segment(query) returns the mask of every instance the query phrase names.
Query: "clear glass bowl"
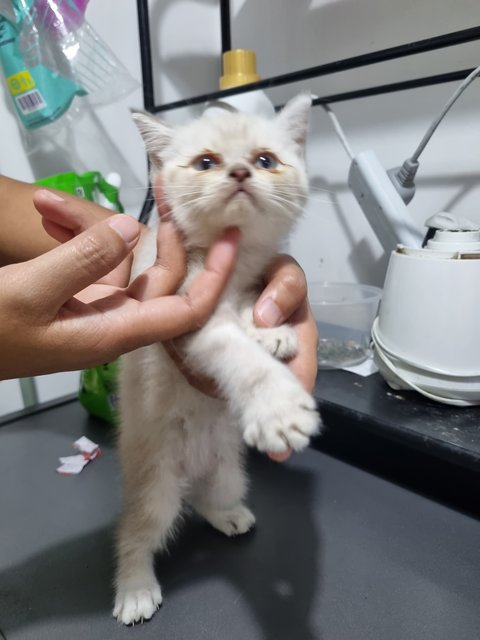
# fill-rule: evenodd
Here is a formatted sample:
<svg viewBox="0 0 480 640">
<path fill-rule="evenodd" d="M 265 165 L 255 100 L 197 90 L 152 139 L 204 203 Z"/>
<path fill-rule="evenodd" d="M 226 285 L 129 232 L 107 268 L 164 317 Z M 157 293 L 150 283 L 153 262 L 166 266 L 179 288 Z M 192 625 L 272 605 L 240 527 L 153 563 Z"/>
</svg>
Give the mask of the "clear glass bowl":
<svg viewBox="0 0 480 640">
<path fill-rule="evenodd" d="M 382 292 L 380 288 L 369 285 L 353 283 L 319 282 L 309 282 L 309 300 L 319 333 L 318 366 L 325 369 L 338 368 L 359 364 L 368 357 L 372 325 L 377 313 Z"/>
</svg>

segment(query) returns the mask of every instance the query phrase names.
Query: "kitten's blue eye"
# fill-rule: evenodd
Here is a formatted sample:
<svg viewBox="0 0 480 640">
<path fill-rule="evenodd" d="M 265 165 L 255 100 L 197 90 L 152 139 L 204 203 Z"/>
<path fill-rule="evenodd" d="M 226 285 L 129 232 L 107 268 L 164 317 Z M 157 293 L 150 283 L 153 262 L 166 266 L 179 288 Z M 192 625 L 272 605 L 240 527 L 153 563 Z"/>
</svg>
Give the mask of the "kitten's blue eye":
<svg viewBox="0 0 480 640">
<path fill-rule="evenodd" d="M 256 158 L 254 163 L 256 167 L 262 169 L 271 170 L 275 169 L 278 165 L 278 161 L 276 157 L 272 154 L 268 153 L 260 153 Z"/>
<path fill-rule="evenodd" d="M 200 171 L 206 171 L 212 169 L 216 167 L 221 163 L 219 157 L 215 155 L 211 154 L 205 154 L 198 157 L 193 161 L 192 166 L 195 170 Z"/>
</svg>

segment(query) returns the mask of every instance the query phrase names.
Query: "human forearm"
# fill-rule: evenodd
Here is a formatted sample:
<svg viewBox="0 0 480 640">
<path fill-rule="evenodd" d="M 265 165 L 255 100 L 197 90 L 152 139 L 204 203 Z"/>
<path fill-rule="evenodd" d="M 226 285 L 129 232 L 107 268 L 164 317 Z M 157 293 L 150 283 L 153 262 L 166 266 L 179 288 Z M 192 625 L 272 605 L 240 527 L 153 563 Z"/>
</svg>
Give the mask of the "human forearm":
<svg viewBox="0 0 480 640">
<path fill-rule="evenodd" d="M 60 237 L 54 238 L 46 232 L 42 223 L 42 219 L 35 207 L 33 201 L 33 194 L 40 189 L 37 185 L 26 183 L 0 175 L 0 266 L 20 262 L 34 258 L 57 246 L 58 240 L 62 241 L 69 238 Z M 70 195 L 61 193 L 62 197 L 65 201 L 74 201 L 84 220 L 87 216 L 89 225 L 108 217 L 111 212 L 93 203 L 84 203 L 88 210 L 83 211 L 83 201 Z M 71 237 L 76 234 L 72 232 Z"/>
<path fill-rule="evenodd" d="M 58 245 L 58 243 L 46 233 L 42 225 L 42 220 L 35 208 L 32 201 L 33 192 L 39 187 L 2 176 L 0 176 L 0 266 L 33 258 Z"/>
</svg>

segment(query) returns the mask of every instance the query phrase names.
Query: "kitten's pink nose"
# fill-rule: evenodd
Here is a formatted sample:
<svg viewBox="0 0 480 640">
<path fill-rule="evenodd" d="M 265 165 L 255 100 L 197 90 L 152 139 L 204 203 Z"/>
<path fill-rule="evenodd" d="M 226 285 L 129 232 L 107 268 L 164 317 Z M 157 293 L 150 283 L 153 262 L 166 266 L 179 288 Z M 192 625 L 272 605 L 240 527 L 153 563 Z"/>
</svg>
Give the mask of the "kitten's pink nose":
<svg viewBox="0 0 480 640">
<path fill-rule="evenodd" d="M 229 176 L 235 179 L 239 182 L 243 182 L 246 178 L 250 177 L 251 174 L 248 168 L 243 166 L 237 166 L 232 168 L 229 174 Z"/>
</svg>

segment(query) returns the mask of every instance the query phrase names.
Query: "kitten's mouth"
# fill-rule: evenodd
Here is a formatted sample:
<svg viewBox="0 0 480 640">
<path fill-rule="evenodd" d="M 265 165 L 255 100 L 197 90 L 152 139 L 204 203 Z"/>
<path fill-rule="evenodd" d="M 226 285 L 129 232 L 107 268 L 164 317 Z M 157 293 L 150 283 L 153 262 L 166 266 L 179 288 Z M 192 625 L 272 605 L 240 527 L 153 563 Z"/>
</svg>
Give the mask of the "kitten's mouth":
<svg viewBox="0 0 480 640">
<path fill-rule="evenodd" d="M 238 199 L 244 199 L 248 198 L 253 202 L 255 202 L 255 199 L 248 187 L 242 184 L 237 184 L 227 198 L 227 202 Z"/>
</svg>

